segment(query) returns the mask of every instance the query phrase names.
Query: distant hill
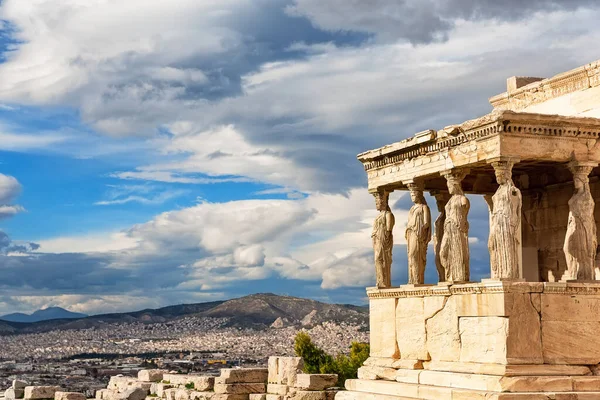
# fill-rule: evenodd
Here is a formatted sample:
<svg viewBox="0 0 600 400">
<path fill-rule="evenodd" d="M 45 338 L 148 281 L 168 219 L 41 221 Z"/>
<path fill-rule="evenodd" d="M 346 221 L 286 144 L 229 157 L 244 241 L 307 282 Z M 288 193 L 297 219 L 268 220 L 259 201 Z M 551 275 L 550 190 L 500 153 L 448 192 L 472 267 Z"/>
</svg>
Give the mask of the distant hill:
<svg viewBox="0 0 600 400">
<path fill-rule="evenodd" d="M 50 307 L 45 309 L 39 310 L 31 314 L 17 313 L 8 314 L 0 317 L 0 320 L 11 322 L 31 323 L 50 320 L 61 319 L 76 319 L 87 318 L 86 314 L 72 312 L 60 307 Z"/>
<path fill-rule="evenodd" d="M 271 294 L 255 294 L 236 299 L 203 303 L 174 305 L 158 309 L 147 309 L 133 312 L 86 316 L 72 318 L 50 319 L 33 322 L 28 322 L 9 320 L 0 321 L 0 334 L 30 333 L 54 330 L 77 329 L 83 329 L 99 327 L 109 323 L 128 323 L 137 322 L 149 324 L 172 321 L 188 316 L 194 316 L 218 318 L 229 318 L 229 326 L 248 327 L 258 329 L 265 329 L 271 326 L 278 327 L 294 325 L 299 326 L 308 326 L 320 324 L 326 321 L 343 322 L 368 325 L 368 307 L 349 305 L 330 304 L 307 299 Z"/>
</svg>

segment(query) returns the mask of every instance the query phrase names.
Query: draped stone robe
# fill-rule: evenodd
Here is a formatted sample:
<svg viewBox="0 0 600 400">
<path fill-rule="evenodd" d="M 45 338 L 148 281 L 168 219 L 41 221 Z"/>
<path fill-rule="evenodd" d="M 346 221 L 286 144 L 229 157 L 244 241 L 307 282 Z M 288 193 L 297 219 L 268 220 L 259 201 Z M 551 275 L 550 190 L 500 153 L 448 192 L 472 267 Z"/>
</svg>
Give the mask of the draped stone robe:
<svg viewBox="0 0 600 400">
<path fill-rule="evenodd" d="M 511 180 L 500 186 L 492 198 L 493 207 L 491 211 L 490 228 L 490 234 L 488 244 L 490 253 L 491 269 L 491 278 L 497 278 L 518 279 L 520 272 L 519 264 L 520 260 L 521 244 L 520 232 L 522 196 L 519 189 L 515 187 Z"/>
<path fill-rule="evenodd" d="M 470 276 L 469 265 L 469 252 L 468 237 L 469 225 L 467 217 L 470 207 L 470 203 L 466 196 L 460 194 L 456 194 L 451 197 L 446 206 L 446 219 L 444 225 L 444 234 L 442 240 L 440 252 L 440 258 L 446 273 L 446 281 L 468 281 Z"/>
<path fill-rule="evenodd" d="M 594 201 L 587 185 L 586 188 L 573 195 L 569 201 L 569 214 L 567 230 L 564 246 L 564 250 L 567 262 L 567 268 L 564 278 L 570 279 L 591 280 L 595 280 L 595 259 L 597 247 L 596 228 L 594 216 Z"/>
<path fill-rule="evenodd" d="M 423 284 L 425 271 L 428 244 L 431 239 L 431 217 L 429 207 L 425 204 L 414 204 L 409 211 L 408 220 L 405 235 L 407 243 L 409 277 L 408 284 Z"/>
<path fill-rule="evenodd" d="M 389 209 L 381 212 L 374 221 L 372 235 L 376 273 L 376 284 L 378 288 L 387 288 L 391 287 L 391 273 L 393 242 L 393 236 L 391 228 L 394 224 L 394 217 Z M 391 219 L 391 226 L 388 231 L 388 219 Z"/>
</svg>

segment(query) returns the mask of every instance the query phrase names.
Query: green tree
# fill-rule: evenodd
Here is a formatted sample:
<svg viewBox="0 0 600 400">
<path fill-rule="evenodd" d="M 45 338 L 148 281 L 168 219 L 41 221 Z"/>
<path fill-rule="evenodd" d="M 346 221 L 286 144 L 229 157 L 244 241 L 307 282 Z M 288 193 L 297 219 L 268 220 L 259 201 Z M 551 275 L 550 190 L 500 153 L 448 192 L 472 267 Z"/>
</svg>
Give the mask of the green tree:
<svg viewBox="0 0 600 400">
<path fill-rule="evenodd" d="M 304 373 L 338 374 L 338 385 L 343 387 L 346 380 L 356 378 L 358 369 L 369 356 L 369 346 L 367 343 L 353 342 L 351 346 L 349 355 L 340 354 L 335 357 L 328 354 L 313 343 L 309 335 L 305 332 L 300 332 L 296 335 L 294 348 L 296 355 L 304 359 Z"/>
</svg>

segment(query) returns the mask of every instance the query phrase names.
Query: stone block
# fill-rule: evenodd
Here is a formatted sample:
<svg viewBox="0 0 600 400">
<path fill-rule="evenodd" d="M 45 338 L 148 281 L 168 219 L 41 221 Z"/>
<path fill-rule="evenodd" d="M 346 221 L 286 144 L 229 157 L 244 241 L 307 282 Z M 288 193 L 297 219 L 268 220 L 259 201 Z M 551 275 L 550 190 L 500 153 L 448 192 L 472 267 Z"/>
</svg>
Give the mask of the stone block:
<svg viewBox="0 0 600 400">
<path fill-rule="evenodd" d="M 287 394 L 289 390 L 289 386 L 280 384 L 269 384 L 268 383 L 266 392 L 269 394 L 283 395 Z"/>
<path fill-rule="evenodd" d="M 228 394 L 242 394 L 259 393 L 263 393 L 267 392 L 265 383 L 238 383 L 234 384 L 215 384 L 214 389 L 215 393 Z"/>
<path fill-rule="evenodd" d="M 279 384 L 279 372 L 278 367 L 279 357 L 274 356 L 270 356 L 268 360 L 268 383 L 277 384 Z"/>
<path fill-rule="evenodd" d="M 495 363 L 506 363 L 506 344 L 508 336 L 509 319 L 504 317 L 463 317 L 459 319 L 459 328 L 461 345 L 460 354 L 460 362 L 466 362 Z M 461 297 L 469 297 L 467 296 L 458 296 Z"/>
<path fill-rule="evenodd" d="M 249 400 L 267 400 L 267 394 L 250 394 L 249 396 Z"/>
<path fill-rule="evenodd" d="M 459 317 L 485 317 L 489 316 L 506 317 L 510 315 L 510 311 L 512 307 L 512 303 L 513 297 L 512 293 L 493 293 L 489 294 L 476 294 L 456 295 L 456 312 Z"/>
<path fill-rule="evenodd" d="M 267 394 L 266 396 L 266 400 L 284 400 L 284 396 L 283 395 L 271 394 Z"/>
<path fill-rule="evenodd" d="M 124 400 L 145 400 L 146 396 L 149 392 L 139 387 L 134 387 L 129 389 L 128 389 L 120 393 L 119 394 L 119 399 Z"/>
<path fill-rule="evenodd" d="M 409 297 L 397 299 L 396 316 L 395 322 L 397 343 L 401 358 L 426 360 L 430 359 L 427 351 L 424 309 L 424 302 L 422 297 Z"/>
<path fill-rule="evenodd" d="M 324 391 L 326 389 L 336 386 L 338 379 L 338 374 L 298 374 L 297 376 L 296 387 L 302 390 Z"/>
<path fill-rule="evenodd" d="M 170 389 L 174 387 L 173 385 L 164 383 L 153 383 L 151 386 L 150 393 L 157 396 L 161 398 L 164 397 L 164 392 L 166 389 Z"/>
<path fill-rule="evenodd" d="M 431 361 L 424 363 L 424 368 L 428 370 L 463 373 L 504 376 L 579 376 L 591 375 L 590 368 L 585 366 L 540 364 L 538 365 L 511 365 L 493 364 Z"/>
<path fill-rule="evenodd" d="M 362 400 L 367 398 L 366 393 L 376 395 L 371 399 L 378 400 L 381 398 L 385 399 L 385 397 L 381 397 L 381 395 L 394 396 L 402 396 L 407 399 L 419 399 L 419 388 L 417 385 L 386 381 L 375 381 L 352 379 L 346 381 L 345 386 L 348 391 L 359 392 L 362 397 L 355 397 L 356 400 L 361 399 Z M 342 391 L 336 396 L 336 400 L 338 400 L 338 397 L 344 398 L 342 394 L 347 393 Z"/>
<path fill-rule="evenodd" d="M 163 374 L 163 382 L 168 382 L 170 385 L 182 387 L 187 385 L 191 386 L 193 384 L 191 388 L 199 391 L 205 391 L 212 390 L 215 381 L 214 377 L 205 376 L 201 375 L 185 374 Z"/>
<path fill-rule="evenodd" d="M 509 328 L 506 346 L 506 356 L 508 364 L 543 364 L 543 357 L 541 335 L 541 327 L 540 316 L 533 304 L 530 294 L 524 293 L 522 294 L 514 293 L 510 319 L 509 320 Z"/>
<path fill-rule="evenodd" d="M 8 388 L 4 393 L 4 397 L 6 400 L 10 400 L 21 399 L 24 397 L 24 389 L 20 388 L 17 389 L 13 388 Z"/>
<path fill-rule="evenodd" d="M 598 332 L 600 332 L 600 322 L 594 321 L 583 321 L 575 323 L 571 321 L 542 321 L 542 341 L 544 362 L 551 364 L 569 364 L 592 365 L 600 363 L 600 348 L 598 345 Z"/>
<path fill-rule="evenodd" d="M 217 378 L 217 382 L 222 384 L 237 383 L 266 383 L 268 380 L 268 376 L 269 370 L 266 368 L 246 368 L 244 369 L 221 369 L 221 374 L 219 378 Z"/>
<path fill-rule="evenodd" d="M 456 311 L 455 296 L 450 296 L 441 310 L 426 321 L 427 339 L 426 337 L 427 349 L 432 360 L 441 361 L 459 361 L 460 357 L 460 346 L 459 323 Z"/>
<path fill-rule="evenodd" d="M 12 383 L 11 387 L 14 389 L 23 389 L 27 386 L 27 382 L 20 380 L 13 380 Z"/>
<path fill-rule="evenodd" d="M 304 366 L 304 360 L 300 357 L 280 357 L 278 361 L 278 380 L 280 384 L 291 386 L 294 386 L 296 382 L 296 378 L 299 373 L 302 373 Z"/>
<path fill-rule="evenodd" d="M 65 392 L 59 391 L 55 393 L 55 400 L 86 400 L 86 396 L 82 393 L 74 392 Z"/>
<path fill-rule="evenodd" d="M 211 400 L 247 400 L 249 399 L 249 395 L 247 394 L 216 394 L 209 399 Z"/>
<path fill-rule="evenodd" d="M 175 400 L 176 393 L 178 389 L 179 388 L 171 388 L 169 389 L 165 389 L 164 392 L 164 398 L 167 400 Z"/>
<path fill-rule="evenodd" d="M 423 371 L 417 370 L 397 370 L 395 375 L 395 379 L 397 382 L 418 384 L 419 383 L 419 379 L 420 373 Z"/>
<path fill-rule="evenodd" d="M 289 400 L 327 400 L 326 392 L 324 391 L 299 391 L 289 398 Z"/>
<path fill-rule="evenodd" d="M 163 370 L 153 369 L 151 370 L 140 370 L 138 373 L 138 380 L 144 382 L 159 382 L 163 380 L 163 376 L 164 372 Z"/>
<path fill-rule="evenodd" d="M 382 367 L 372 366 L 363 366 L 358 369 L 358 379 L 377 380 L 387 380 L 394 381 L 396 378 L 397 369 L 393 368 Z"/>
<path fill-rule="evenodd" d="M 600 321 L 600 296 L 583 294 L 579 295 L 551 294 L 545 293 L 541 295 L 541 313 L 542 321 L 564 321 L 585 322 Z"/>
<path fill-rule="evenodd" d="M 572 377 L 573 387 L 573 391 L 600 391 L 600 376 L 578 376 L 576 377 Z"/>
<path fill-rule="evenodd" d="M 27 386 L 24 390 L 24 399 L 53 399 L 56 392 L 62 390 L 57 386 Z"/>
<path fill-rule="evenodd" d="M 95 399 L 100 400 L 105 400 L 109 397 L 105 395 L 109 392 L 109 389 L 99 389 L 101 390 L 97 390 L 95 394 Z"/>
<path fill-rule="evenodd" d="M 380 357 L 399 358 L 400 355 L 396 339 L 395 312 L 396 314 L 397 299 L 393 298 L 386 298 L 382 299 L 371 299 L 369 303 L 370 305 L 370 356 L 375 357 Z"/>
</svg>

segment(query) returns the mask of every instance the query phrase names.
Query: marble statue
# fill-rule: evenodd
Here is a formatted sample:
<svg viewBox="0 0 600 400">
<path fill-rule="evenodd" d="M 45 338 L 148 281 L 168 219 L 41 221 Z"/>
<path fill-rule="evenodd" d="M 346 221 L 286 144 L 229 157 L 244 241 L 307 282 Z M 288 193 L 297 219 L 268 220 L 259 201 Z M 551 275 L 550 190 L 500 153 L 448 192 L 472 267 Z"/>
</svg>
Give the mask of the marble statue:
<svg viewBox="0 0 600 400">
<path fill-rule="evenodd" d="M 392 261 L 393 239 L 392 231 L 395 223 L 395 219 L 388 204 L 389 192 L 378 191 L 375 195 L 377 210 L 381 212 L 376 218 L 373 225 L 372 238 L 374 252 L 376 275 L 376 286 L 379 288 L 387 288 L 391 287 L 391 269 Z"/>
<path fill-rule="evenodd" d="M 408 260 L 408 284 L 424 284 L 424 278 L 428 244 L 431 240 L 431 217 L 430 210 L 425 199 L 422 186 L 414 184 L 409 184 L 410 194 L 412 200 L 414 204 L 409 211 L 407 224 L 405 234 L 407 244 Z"/>
<path fill-rule="evenodd" d="M 469 265 L 469 252 L 468 237 L 469 225 L 467 217 L 470 207 L 470 202 L 464 194 L 461 187 L 461 182 L 464 177 L 464 173 L 453 171 L 446 174 L 447 184 L 451 197 L 445 208 L 446 218 L 444 225 L 444 232 L 440 249 L 440 258 L 446 273 L 446 281 L 454 282 L 461 281 L 469 281 L 470 276 Z"/>
<path fill-rule="evenodd" d="M 569 215 L 566 235 L 563 249 L 566 257 L 567 265 L 567 270 L 563 276 L 563 280 L 595 280 L 595 259 L 597 247 L 596 225 L 594 217 L 594 208 L 595 204 L 589 186 L 589 181 L 588 176 L 592 169 L 592 166 L 572 164 L 570 167 L 574 176 L 574 183 L 575 191 L 569 201 Z"/>
<path fill-rule="evenodd" d="M 520 190 L 514 184 L 512 178 L 512 162 L 504 161 L 491 163 L 495 170 L 496 180 L 500 186 L 492 197 L 490 206 L 490 229 L 488 247 L 490 253 L 491 275 L 492 279 L 520 279 L 521 245 L 521 216 L 522 198 Z"/>
<path fill-rule="evenodd" d="M 444 230 L 444 226 L 446 218 L 445 207 L 450 197 L 447 192 L 434 192 L 433 194 L 436 200 L 436 203 L 439 214 L 434 223 L 434 233 L 433 237 L 434 245 L 435 263 L 438 274 L 438 278 L 439 282 L 444 282 L 446 279 L 446 274 L 440 258 L 440 251 Z"/>
</svg>

